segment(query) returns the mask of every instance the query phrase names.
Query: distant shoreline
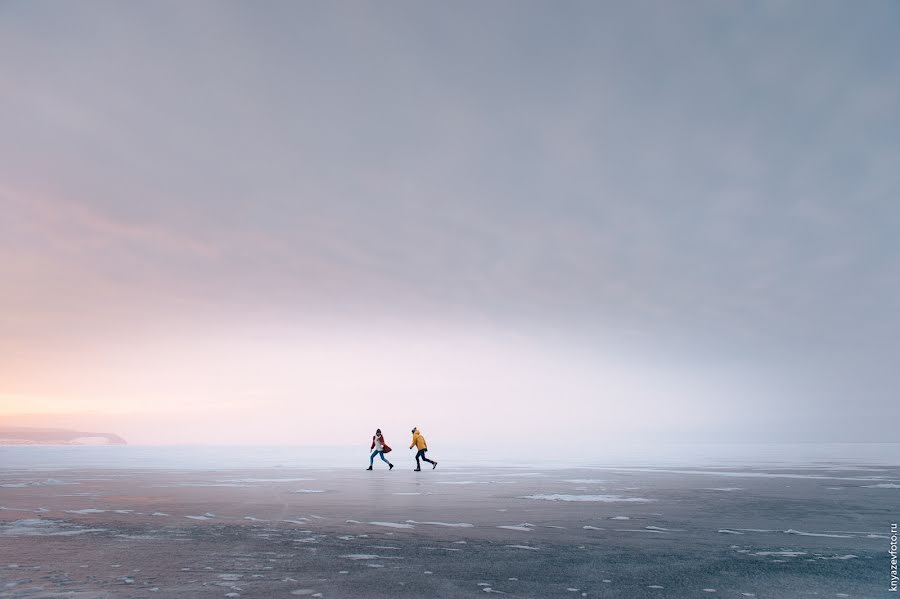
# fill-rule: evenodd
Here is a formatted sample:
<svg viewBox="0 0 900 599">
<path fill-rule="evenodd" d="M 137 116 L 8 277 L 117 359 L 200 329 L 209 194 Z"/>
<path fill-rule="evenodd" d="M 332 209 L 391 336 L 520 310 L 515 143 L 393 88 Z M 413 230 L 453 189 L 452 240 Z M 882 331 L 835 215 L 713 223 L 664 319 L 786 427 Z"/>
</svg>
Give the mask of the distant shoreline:
<svg viewBox="0 0 900 599">
<path fill-rule="evenodd" d="M 30 446 L 34 445 L 49 446 L 84 446 L 127 445 L 125 439 L 115 433 L 97 432 L 88 432 L 70 429 L 26 427 L 7 427 L 0 427 L 0 446 Z"/>
</svg>

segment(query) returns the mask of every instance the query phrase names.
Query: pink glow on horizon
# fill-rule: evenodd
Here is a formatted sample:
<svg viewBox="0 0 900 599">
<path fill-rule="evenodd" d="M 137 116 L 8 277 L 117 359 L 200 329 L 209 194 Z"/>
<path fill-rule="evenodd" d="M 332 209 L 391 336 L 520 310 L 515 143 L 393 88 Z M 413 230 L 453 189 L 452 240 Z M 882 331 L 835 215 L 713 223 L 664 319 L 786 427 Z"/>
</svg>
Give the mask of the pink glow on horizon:
<svg viewBox="0 0 900 599">
<path fill-rule="evenodd" d="M 247 331 L 229 338 L 195 335 L 77 356 L 45 367 L 55 375 L 52 380 L 5 378 L 6 393 L 0 393 L 0 423 L 96 429 L 103 426 L 135 443 L 349 444 L 376 426 L 400 432 L 419 425 L 433 434 L 474 443 L 525 443 L 536 435 L 563 444 L 569 435 L 619 437 L 638 431 L 664 432 L 667 425 L 689 404 L 694 411 L 696 426 L 710 426 L 724 415 L 715 411 L 715 386 L 660 367 L 649 380 L 642 370 L 618 358 L 545 347 L 521 339 L 483 336 L 456 331 L 429 329 L 424 325 L 414 330 L 390 329 L 349 332 L 308 329 L 301 333 L 275 335 Z"/>
</svg>

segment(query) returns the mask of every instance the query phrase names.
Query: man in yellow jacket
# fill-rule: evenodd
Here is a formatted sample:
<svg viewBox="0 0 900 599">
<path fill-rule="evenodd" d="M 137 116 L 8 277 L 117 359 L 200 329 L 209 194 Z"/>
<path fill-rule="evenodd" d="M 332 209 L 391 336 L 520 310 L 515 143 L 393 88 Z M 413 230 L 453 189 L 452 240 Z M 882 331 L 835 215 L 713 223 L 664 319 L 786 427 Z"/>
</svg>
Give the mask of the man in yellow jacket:
<svg viewBox="0 0 900 599">
<path fill-rule="evenodd" d="M 416 447 L 418 451 L 415 457 L 417 466 L 414 471 L 421 471 L 420 458 L 425 461 L 431 463 L 433 469 L 437 467 L 437 462 L 429 459 L 424 455 L 427 451 L 427 445 L 424 437 L 415 426 L 412 430 L 413 437 L 410 449 Z"/>
</svg>

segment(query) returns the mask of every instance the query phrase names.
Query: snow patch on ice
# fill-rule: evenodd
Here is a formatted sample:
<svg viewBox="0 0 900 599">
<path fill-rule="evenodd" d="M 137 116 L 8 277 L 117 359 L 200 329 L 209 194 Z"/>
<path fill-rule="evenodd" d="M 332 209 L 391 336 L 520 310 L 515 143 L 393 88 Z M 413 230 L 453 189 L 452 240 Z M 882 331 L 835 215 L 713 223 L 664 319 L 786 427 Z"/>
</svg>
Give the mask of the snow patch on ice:
<svg viewBox="0 0 900 599">
<path fill-rule="evenodd" d="M 154 488 L 191 488 L 196 487 L 200 488 L 213 487 L 238 487 L 249 488 L 253 486 L 251 485 L 234 483 L 214 483 L 192 482 L 187 483 L 161 484 L 150 485 Z"/>
<path fill-rule="evenodd" d="M 14 482 L 4 483 L 0 484 L 0 487 L 7 488 L 17 488 L 49 486 L 72 485 L 78 485 L 78 482 L 68 482 L 56 479 L 47 479 L 43 480 L 33 480 Z"/>
<path fill-rule="evenodd" d="M 85 528 L 81 526 L 61 521 L 41 519 L 23 519 L 0 525 L 0 536 L 14 537 L 35 536 L 70 536 L 84 534 L 94 532 L 102 532 L 107 529 L 101 529 Z"/>
<path fill-rule="evenodd" d="M 835 480 L 854 481 L 881 481 L 885 477 L 842 477 L 813 474 L 779 473 L 748 471 L 689 470 L 657 468 L 635 467 L 599 467 L 596 469 L 625 472 L 642 472 L 695 475 L 705 475 L 735 478 L 775 478 L 798 479 Z"/>
<path fill-rule="evenodd" d="M 580 495 L 558 494 L 537 494 L 535 495 L 523 496 L 519 498 L 526 499 L 552 501 L 575 502 L 606 502 L 610 503 L 617 502 L 648 503 L 656 500 L 651 499 L 634 497 L 626 497 L 615 495 Z"/>
<path fill-rule="evenodd" d="M 444 484 L 461 485 L 484 484 L 490 484 L 490 481 L 477 481 L 465 480 L 463 481 L 438 481 L 437 484 Z"/>
<path fill-rule="evenodd" d="M 526 532 L 530 532 L 534 525 L 527 523 L 523 523 L 519 525 L 500 525 L 496 528 Z"/>
<path fill-rule="evenodd" d="M 743 528 L 738 528 L 734 530 L 746 532 L 767 533 L 782 532 L 770 529 Z"/>
<path fill-rule="evenodd" d="M 65 513 L 77 514 L 82 515 L 92 514 L 109 513 L 126 514 L 130 514 L 134 512 L 134 510 L 128 509 L 109 509 L 85 508 L 87 509 L 75 510 L 65 510 Z"/>
<path fill-rule="evenodd" d="M 850 535 L 833 534 L 819 533 L 812 533 L 800 531 L 792 529 L 789 529 L 784 531 L 785 534 L 790 534 L 802 536 L 824 537 L 837 538 L 854 538 Z"/>
<path fill-rule="evenodd" d="M 40 507 L 36 509 L 14 508 L 4 507 L 6 506 L 0 506 L 0 511 L 13 511 L 17 512 L 38 513 L 45 513 L 51 511 L 47 508 Z"/>
<path fill-rule="evenodd" d="M 407 520 L 404 522 L 411 524 L 419 524 L 439 526 L 445 527 L 462 528 L 471 528 L 475 525 L 468 523 L 450 523 L 433 521 L 419 522 L 412 520 Z"/>
<path fill-rule="evenodd" d="M 271 482 L 293 482 L 310 481 L 316 479 L 302 477 L 300 478 L 249 478 L 223 479 L 217 480 L 217 482 L 226 483 L 248 483 Z"/>
<path fill-rule="evenodd" d="M 412 524 L 404 523 L 387 522 L 379 521 L 373 521 L 368 523 L 370 525 L 401 529 L 413 529 L 414 527 Z"/>
</svg>

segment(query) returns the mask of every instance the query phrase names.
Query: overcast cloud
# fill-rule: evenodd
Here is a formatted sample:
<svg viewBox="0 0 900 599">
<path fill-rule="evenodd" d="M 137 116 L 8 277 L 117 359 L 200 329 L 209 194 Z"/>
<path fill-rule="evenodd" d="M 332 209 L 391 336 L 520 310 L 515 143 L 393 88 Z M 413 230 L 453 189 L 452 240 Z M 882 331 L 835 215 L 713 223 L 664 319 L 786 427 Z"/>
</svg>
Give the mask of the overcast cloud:
<svg viewBox="0 0 900 599">
<path fill-rule="evenodd" d="M 591 424 L 621 408 L 620 430 L 666 429 L 622 408 L 629 398 L 681 422 L 668 431 L 676 438 L 895 440 L 900 349 L 900 5 L 892 2 L 626 2 L 370 2 L 366 3 L 58 2 L 0 2 L 0 407 L 5 414 L 92 410 L 101 414 L 118 401 L 129 414 L 167 398 L 181 406 L 261 402 L 275 410 L 312 402 L 327 421 L 329 398 L 339 398 L 368 431 L 370 399 L 401 397 L 403 411 L 431 397 L 436 420 L 465 395 L 476 413 L 486 396 L 500 402 L 479 427 L 544 422 L 545 410 L 515 412 L 529 388 L 528 407 L 566 401 Z M 328 361 L 317 376 L 360 380 L 352 393 L 329 383 L 320 395 L 289 377 L 274 385 L 273 361 L 293 350 L 312 353 L 328 344 L 353 348 L 345 371 Z M 189 378 L 197 388 L 173 401 L 172 387 L 153 388 L 173 355 L 202 363 Z M 386 350 L 401 363 L 420 345 L 427 377 L 385 365 L 376 378 L 356 372 Z M 225 365 L 245 365 L 238 396 L 228 384 L 201 402 L 196 392 Z M 231 343 L 243 348 L 231 358 L 210 360 L 209 347 Z M 476 354 L 494 375 L 458 365 Z M 109 366 L 124 352 L 137 352 L 128 369 Z M 447 382 L 468 377 L 472 384 L 449 392 Z"/>
</svg>

